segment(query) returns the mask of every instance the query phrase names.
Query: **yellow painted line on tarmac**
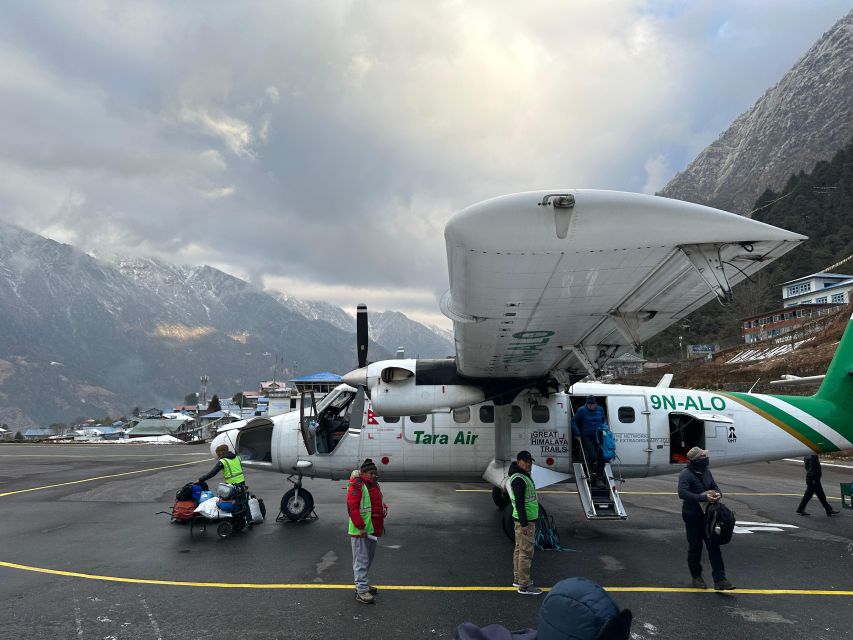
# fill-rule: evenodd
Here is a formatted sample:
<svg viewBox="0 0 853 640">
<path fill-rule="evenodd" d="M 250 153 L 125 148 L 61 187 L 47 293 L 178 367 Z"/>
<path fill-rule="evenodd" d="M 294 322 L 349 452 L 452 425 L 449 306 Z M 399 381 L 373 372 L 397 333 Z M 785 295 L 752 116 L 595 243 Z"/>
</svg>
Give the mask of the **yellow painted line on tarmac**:
<svg viewBox="0 0 853 640">
<path fill-rule="evenodd" d="M 750 492 L 726 492 L 724 496 L 749 496 L 778 497 L 802 497 L 802 493 L 772 493 Z M 619 495 L 649 495 L 672 496 L 677 497 L 677 492 L 630 491 L 619 491 Z M 558 490 L 541 490 L 536 493 L 543 494 L 571 494 L 576 495 L 578 491 Z M 455 492 L 491 492 L 491 489 L 456 489 Z M 830 496 L 826 496 L 830 499 L 840 500 L 840 498 Z"/>
<path fill-rule="evenodd" d="M 1 493 L 0 498 L 17 494 L 42 490 L 71 485 L 131 475 L 197 464 L 203 462 L 212 460 L 212 458 L 159 467 L 145 469 L 95 477 L 55 484 Z"/>
<path fill-rule="evenodd" d="M 176 581 L 119 577 L 58 570 L 0 561 L 0 567 L 38 573 L 100 581 L 184 587 L 241 589 L 342 590 L 353 590 L 353 584 L 281 583 L 236 583 L 214 582 Z M 374 585 L 382 591 L 491 592 L 515 592 L 515 587 L 477 585 L 469 586 L 408 585 Z M 848 591 L 789 589 L 737 589 L 731 594 L 778 595 L 844 596 L 853 597 L 853 589 Z M 608 592 L 639 593 L 714 593 L 716 591 L 687 588 L 657 587 L 638 587 L 603 587 Z M 542 590 L 549 591 L 549 587 Z"/>
<path fill-rule="evenodd" d="M 171 457 L 185 457 L 203 455 L 210 457 L 209 451 L 201 451 L 194 453 L 175 453 L 159 454 L 155 453 L 149 454 L 127 455 L 98 455 L 97 460 L 105 458 L 148 458 Z M 0 454 L 0 457 L 20 458 L 27 457 L 48 457 L 73 458 L 90 460 L 94 459 L 90 456 L 85 456 L 69 454 Z"/>
</svg>

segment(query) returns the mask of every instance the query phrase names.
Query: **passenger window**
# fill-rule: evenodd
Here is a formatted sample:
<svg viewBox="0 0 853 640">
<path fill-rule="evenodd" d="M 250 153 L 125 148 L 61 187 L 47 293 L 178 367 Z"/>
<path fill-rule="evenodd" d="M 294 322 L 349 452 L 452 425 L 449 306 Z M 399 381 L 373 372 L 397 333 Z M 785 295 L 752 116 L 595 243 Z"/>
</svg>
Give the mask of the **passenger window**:
<svg viewBox="0 0 853 640">
<path fill-rule="evenodd" d="M 494 406 L 490 405 L 484 405 L 479 408 L 479 418 L 481 423 L 494 423 Z"/>
<path fill-rule="evenodd" d="M 517 405 L 512 405 L 511 412 L 511 423 L 517 423 L 521 422 L 522 414 L 521 407 Z"/>
<path fill-rule="evenodd" d="M 413 423 L 422 423 L 426 422 L 427 416 L 424 414 L 420 415 L 414 415 L 409 417 L 410 421 Z"/>
<path fill-rule="evenodd" d="M 460 424 L 469 423 L 471 415 L 470 407 L 462 407 L 464 408 L 454 409 L 453 412 L 453 418 L 456 423 Z"/>
<path fill-rule="evenodd" d="M 383 418 L 384 422 L 389 424 L 393 423 L 397 423 L 401 420 L 399 416 L 384 416 Z"/>
<path fill-rule="evenodd" d="M 630 407 L 619 407 L 618 412 L 618 418 L 619 422 L 624 423 L 633 423 L 635 420 L 635 413 L 634 408 Z"/>
<path fill-rule="evenodd" d="M 534 423 L 545 423 L 549 422 L 550 418 L 550 414 L 548 406 L 543 405 L 536 405 L 532 407 L 532 419 Z"/>
</svg>

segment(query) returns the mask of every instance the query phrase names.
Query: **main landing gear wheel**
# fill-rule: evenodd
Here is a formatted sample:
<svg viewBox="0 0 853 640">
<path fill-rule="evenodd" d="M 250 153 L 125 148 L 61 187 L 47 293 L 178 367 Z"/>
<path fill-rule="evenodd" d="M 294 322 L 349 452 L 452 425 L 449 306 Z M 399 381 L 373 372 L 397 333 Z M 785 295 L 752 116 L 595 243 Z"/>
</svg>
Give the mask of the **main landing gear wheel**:
<svg viewBox="0 0 853 640">
<path fill-rule="evenodd" d="M 502 516 L 502 527 L 505 534 L 510 541 L 514 543 L 515 541 L 515 536 L 514 521 L 512 517 L 512 506 L 508 505 L 503 511 Z M 547 510 L 539 503 L 539 517 L 547 517 Z"/>
<path fill-rule="evenodd" d="M 499 510 L 503 510 L 510 503 L 510 499 L 506 491 L 496 487 L 492 487 L 492 498 L 494 503 Z"/>
<path fill-rule="evenodd" d="M 217 529 L 217 535 L 221 538 L 227 538 L 233 533 L 233 528 L 231 523 L 227 521 L 223 521 L 218 524 Z"/>
<path fill-rule="evenodd" d="M 280 510 L 290 521 L 298 521 L 304 519 L 313 511 L 314 505 L 313 497 L 306 489 L 293 487 L 294 488 L 285 493 L 281 500 Z"/>
</svg>

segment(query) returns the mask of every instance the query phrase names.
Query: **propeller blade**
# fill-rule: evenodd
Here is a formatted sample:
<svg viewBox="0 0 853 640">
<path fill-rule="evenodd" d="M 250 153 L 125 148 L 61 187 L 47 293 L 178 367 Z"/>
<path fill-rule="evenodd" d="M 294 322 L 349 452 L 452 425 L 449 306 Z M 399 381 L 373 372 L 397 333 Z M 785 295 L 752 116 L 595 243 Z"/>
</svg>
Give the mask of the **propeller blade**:
<svg viewBox="0 0 853 640">
<path fill-rule="evenodd" d="M 356 319 L 358 367 L 361 368 L 365 367 L 367 363 L 368 343 L 368 323 L 367 308 L 365 304 L 359 304 L 357 307 L 357 315 Z"/>
</svg>

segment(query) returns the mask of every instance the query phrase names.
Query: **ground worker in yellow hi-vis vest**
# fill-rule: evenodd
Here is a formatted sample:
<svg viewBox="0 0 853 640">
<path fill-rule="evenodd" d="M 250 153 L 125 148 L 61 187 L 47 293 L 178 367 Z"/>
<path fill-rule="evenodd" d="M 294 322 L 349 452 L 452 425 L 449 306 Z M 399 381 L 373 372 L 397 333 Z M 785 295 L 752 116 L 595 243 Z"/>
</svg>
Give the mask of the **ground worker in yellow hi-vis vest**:
<svg viewBox="0 0 853 640">
<path fill-rule="evenodd" d="M 534 586 L 531 577 L 531 568 L 534 549 L 536 522 L 539 516 L 539 506 L 534 482 L 530 475 L 534 459 L 528 451 L 524 450 L 518 453 L 516 461 L 509 468 L 509 484 L 515 535 L 515 546 L 513 558 L 513 569 L 514 579 L 513 586 L 517 587 L 518 593 L 528 595 L 542 595 L 542 590 Z"/>
<path fill-rule="evenodd" d="M 240 458 L 230 451 L 227 445 L 218 445 L 215 452 L 219 459 L 212 470 L 198 479 L 198 483 L 202 483 L 218 474 L 220 470 L 222 470 L 225 482 L 232 485 L 239 486 L 245 485 L 245 479 Z"/>
</svg>

